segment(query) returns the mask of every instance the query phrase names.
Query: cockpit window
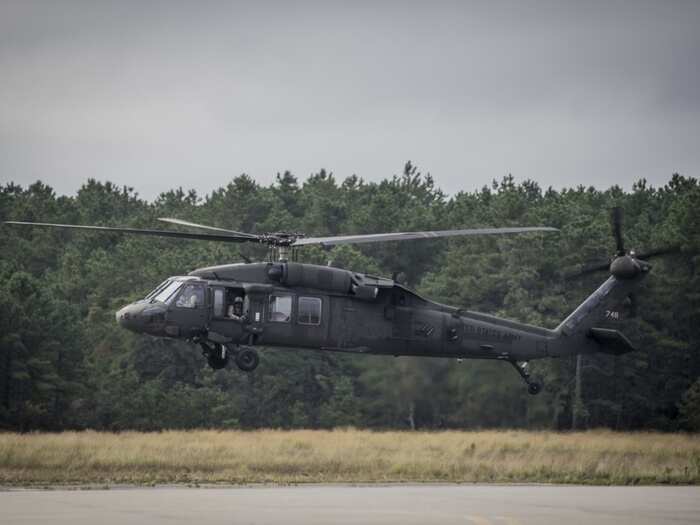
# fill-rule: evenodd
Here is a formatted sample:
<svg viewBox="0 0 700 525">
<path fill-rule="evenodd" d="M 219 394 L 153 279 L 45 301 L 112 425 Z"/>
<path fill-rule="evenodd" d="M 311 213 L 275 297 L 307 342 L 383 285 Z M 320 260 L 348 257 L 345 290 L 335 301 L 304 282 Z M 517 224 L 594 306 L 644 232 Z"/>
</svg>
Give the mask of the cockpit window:
<svg viewBox="0 0 700 525">
<path fill-rule="evenodd" d="M 148 294 L 145 298 L 145 300 L 150 300 L 170 282 L 170 279 L 166 279 Z"/>
<path fill-rule="evenodd" d="M 194 284 L 186 284 L 176 301 L 176 306 L 184 308 L 196 308 L 204 304 L 204 291 L 202 286 Z"/>
<path fill-rule="evenodd" d="M 170 282 L 151 298 L 151 302 L 168 302 L 172 298 L 175 293 L 182 285 L 181 281 L 174 280 Z"/>
</svg>

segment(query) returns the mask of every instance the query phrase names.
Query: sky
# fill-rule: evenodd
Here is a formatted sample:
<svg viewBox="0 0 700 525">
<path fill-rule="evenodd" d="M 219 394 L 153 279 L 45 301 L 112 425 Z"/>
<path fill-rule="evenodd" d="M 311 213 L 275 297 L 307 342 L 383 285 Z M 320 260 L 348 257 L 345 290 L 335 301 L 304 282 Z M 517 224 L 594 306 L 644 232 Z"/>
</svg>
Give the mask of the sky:
<svg viewBox="0 0 700 525">
<path fill-rule="evenodd" d="M 277 173 L 289 170 L 302 179 L 324 167 L 341 179 L 354 174 L 372 182 L 400 173 L 407 159 L 429 174 L 445 192 L 473 191 L 510 173 L 519 181 L 533 179 L 543 187 L 619 184 L 628 189 L 640 177 L 662 186 L 674 172 L 696 177 L 700 176 L 700 1 L 507 1 L 341 2 L 73 1 L 0 1 L 0 182 L 27 185 L 40 179 L 62 194 L 74 194 L 89 177 L 133 187 L 145 199 L 178 186 L 205 194 L 245 172 L 264 185 L 273 182 Z"/>
</svg>

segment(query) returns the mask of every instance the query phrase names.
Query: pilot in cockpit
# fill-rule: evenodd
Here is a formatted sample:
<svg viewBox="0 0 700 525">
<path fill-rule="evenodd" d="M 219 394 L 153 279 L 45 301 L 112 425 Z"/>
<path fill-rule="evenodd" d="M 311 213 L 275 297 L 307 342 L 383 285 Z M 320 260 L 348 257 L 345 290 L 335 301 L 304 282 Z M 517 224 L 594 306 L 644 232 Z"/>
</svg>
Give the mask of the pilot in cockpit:
<svg viewBox="0 0 700 525">
<path fill-rule="evenodd" d="M 232 304 L 230 304 L 227 313 L 229 318 L 236 321 L 241 322 L 246 322 L 246 317 L 243 311 L 243 306 L 244 302 L 242 296 L 236 296 Z"/>
</svg>

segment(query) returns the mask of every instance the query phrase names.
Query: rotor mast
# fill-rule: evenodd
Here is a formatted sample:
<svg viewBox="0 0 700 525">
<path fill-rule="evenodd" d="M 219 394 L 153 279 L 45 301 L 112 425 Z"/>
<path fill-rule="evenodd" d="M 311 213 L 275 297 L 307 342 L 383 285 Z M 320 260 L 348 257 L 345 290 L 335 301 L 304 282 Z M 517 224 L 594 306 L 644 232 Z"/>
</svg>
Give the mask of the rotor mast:
<svg viewBox="0 0 700 525">
<path fill-rule="evenodd" d="M 282 245 L 277 248 L 277 255 L 278 261 L 283 262 L 288 260 L 288 258 L 290 251 L 290 247 L 286 245 Z"/>
</svg>

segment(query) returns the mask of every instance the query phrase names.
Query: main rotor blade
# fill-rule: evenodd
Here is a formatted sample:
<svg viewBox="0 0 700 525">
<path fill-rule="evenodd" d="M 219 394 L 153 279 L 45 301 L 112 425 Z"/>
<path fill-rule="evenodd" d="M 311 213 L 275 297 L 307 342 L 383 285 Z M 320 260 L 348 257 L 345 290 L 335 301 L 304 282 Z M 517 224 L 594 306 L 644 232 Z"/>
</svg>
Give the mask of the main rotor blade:
<svg viewBox="0 0 700 525">
<path fill-rule="evenodd" d="M 252 240 L 258 239 L 257 235 L 225 229 L 217 227 L 199 224 L 174 218 L 158 218 L 159 221 L 200 229 L 216 231 L 232 234 L 237 236 L 250 238 Z"/>
<path fill-rule="evenodd" d="M 617 256 L 625 255 L 624 243 L 622 235 L 622 211 L 621 207 L 617 206 L 612 209 L 612 225 L 613 235 L 616 241 Z"/>
<path fill-rule="evenodd" d="M 61 224 L 30 222 L 15 221 L 5 221 L 3 224 L 30 226 L 71 229 L 76 229 L 117 233 L 178 238 L 188 239 L 238 243 L 242 242 L 257 241 L 255 237 L 227 235 L 206 234 L 158 230 L 127 228 L 119 228 L 98 226 Z"/>
<path fill-rule="evenodd" d="M 319 244 L 323 246 L 329 246 L 345 244 L 351 244 L 366 243 L 388 241 L 398 241 L 416 239 L 423 239 L 475 235 L 484 235 L 507 234 L 535 232 L 553 232 L 560 231 L 556 228 L 548 227 L 513 227 L 511 228 L 489 228 L 434 231 L 404 232 L 371 234 L 339 236 L 319 237 L 308 237 L 299 239 L 292 244 L 292 246 L 301 246 L 313 244 Z"/>
</svg>

